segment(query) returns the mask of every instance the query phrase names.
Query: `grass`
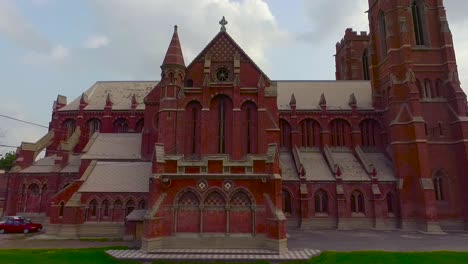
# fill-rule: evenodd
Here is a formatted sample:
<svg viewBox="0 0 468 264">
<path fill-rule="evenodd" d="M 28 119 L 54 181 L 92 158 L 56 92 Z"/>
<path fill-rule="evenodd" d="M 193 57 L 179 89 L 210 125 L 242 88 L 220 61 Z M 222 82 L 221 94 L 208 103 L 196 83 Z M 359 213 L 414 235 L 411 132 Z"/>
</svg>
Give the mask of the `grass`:
<svg viewBox="0 0 468 264">
<path fill-rule="evenodd" d="M 413 253 L 369 251 L 364 251 L 360 252 L 352 252 L 348 253 L 340 252 L 324 252 L 318 257 L 305 261 L 288 262 L 292 264 L 330 264 L 334 263 L 339 264 L 355 263 L 366 264 L 388 264 L 392 263 L 431 264 L 435 263 L 440 264 L 449 264 L 468 263 L 468 252 L 450 252 L 446 251 L 432 252 L 417 252 Z M 105 248 L 67 249 L 22 249 L 0 250 L 0 261 L 2 264 L 25 263 L 45 263 L 49 264 L 62 263 L 105 263 L 137 263 L 139 262 L 117 261 L 103 252 L 110 249 L 126 249 L 126 247 L 107 247 Z M 251 263 L 264 264 L 269 262 L 260 261 Z M 162 264 L 168 262 L 156 261 L 155 264 Z M 216 263 L 225 263 L 223 262 L 213 262 Z"/>
<path fill-rule="evenodd" d="M 5 264 L 18 264 L 22 263 L 47 264 L 56 264 L 60 263 L 75 264 L 81 263 L 92 264 L 97 263 L 101 264 L 127 263 L 138 263 L 140 262 L 117 261 L 108 255 L 103 251 L 111 249 L 128 249 L 125 247 L 109 247 L 105 248 L 96 248 L 74 249 L 16 249 L 0 250 L 0 263 Z"/>
<path fill-rule="evenodd" d="M 442 264 L 449 264 L 468 263 L 468 252 L 450 252 L 446 251 L 426 252 L 394 252 L 372 251 L 360 251 L 356 252 L 347 253 L 341 252 L 324 252 L 319 256 L 308 261 L 302 262 L 296 262 L 294 263 L 325 264 L 334 263 L 338 264 L 357 263 L 388 264 L 392 263 L 413 264 L 435 264 L 433 263 Z"/>
</svg>

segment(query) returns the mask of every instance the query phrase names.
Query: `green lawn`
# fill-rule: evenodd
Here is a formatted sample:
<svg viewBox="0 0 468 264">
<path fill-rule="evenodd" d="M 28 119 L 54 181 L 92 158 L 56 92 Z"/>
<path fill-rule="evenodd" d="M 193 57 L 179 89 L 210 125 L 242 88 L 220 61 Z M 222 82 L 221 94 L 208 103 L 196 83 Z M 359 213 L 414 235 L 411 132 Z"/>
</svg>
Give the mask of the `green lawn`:
<svg viewBox="0 0 468 264">
<path fill-rule="evenodd" d="M 0 250 L 0 263 L 5 264 L 21 264 L 25 263 L 32 264 L 56 264 L 61 263 L 74 264 L 105 263 L 103 264 L 112 263 L 140 263 L 138 262 L 126 262 L 122 261 L 120 262 L 107 255 L 104 251 L 110 249 L 126 249 L 126 247 L 114 247 L 110 248 L 97 248 L 75 249 L 9 249 Z"/>
<path fill-rule="evenodd" d="M 403 253 L 367 251 L 365 252 L 353 252 L 349 253 L 335 252 L 323 252 L 320 256 L 307 261 L 289 262 L 296 264 L 343 264 L 352 263 L 365 264 L 369 263 L 376 264 L 399 263 L 424 264 L 467 263 L 468 263 L 468 252 L 453 252 Z M 32 263 L 36 264 L 45 263 L 49 264 L 62 263 L 119 263 L 138 263 L 136 262 L 118 262 L 103 252 L 110 249 L 124 249 L 124 247 L 113 247 L 111 248 L 66 249 L 26 249 L 0 250 L 0 263 L 4 264 L 21 263 Z M 267 262 L 255 262 L 258 263 L 269 263 Z M 154 262 L 160 264 L 165 262 Z"/>
<path fill-rule="evenodd" d="M 391 263 L 414 264 L 439 264 L 452 263 L 457 264 L 468 263 L 468 252 L 448 252 L 444 251 L 436 252 L 420 252 L 414 253 L 392 252 L 368 251 L 363 252 L 353 252 L 349 253 L 337 252 L 323 252 L 320 256 L 306 262 L 297 262 L 297 263 L 320 264 L 329 264 L 334 263 L 338 264 L 357 263 L 387 264 Z"/>
</svg>

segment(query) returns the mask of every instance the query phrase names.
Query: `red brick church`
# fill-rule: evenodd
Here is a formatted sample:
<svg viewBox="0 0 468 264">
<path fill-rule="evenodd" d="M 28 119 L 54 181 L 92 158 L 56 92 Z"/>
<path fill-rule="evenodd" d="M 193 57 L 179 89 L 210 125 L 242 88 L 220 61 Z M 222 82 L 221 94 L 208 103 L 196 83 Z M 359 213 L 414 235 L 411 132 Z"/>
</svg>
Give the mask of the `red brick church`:
<svg viewBox="0 0 468 264">
<path fill-rule="evenodd" d="M 4 178 L 8 192 L 0 202 L 6 215 L 24 215 L 44 221 L 49 234 L 68 237 L 111 237 L 142 240 L 142 250 L 149 251 L 161 248 L 262 248 L 283 251 L 287 246 L 287 228 L 348 229 L 361 228 L 417 230 L 431 232 L 468 229 L 468 150 L 468 124 L 466 96 L 460 86 L 452 38 L 442 0 L 369 0 L 370 34 L 347 29 L 344 37 L 336 46 L 336 81 L 274 81 L 263 72 L 226 31 L 227 20 L 220 21 L 221 29 L 192 62 L 186 65 L 177 25 L 161 67 L 160 81 L 99 81 L 72 102 L 60 94 L 54 104 L 49 132 L 36 143 L 22 143 L 14 169 Z M 35 159 L 44 148 L 47 154 L 41 159 Z"/>
</svg>

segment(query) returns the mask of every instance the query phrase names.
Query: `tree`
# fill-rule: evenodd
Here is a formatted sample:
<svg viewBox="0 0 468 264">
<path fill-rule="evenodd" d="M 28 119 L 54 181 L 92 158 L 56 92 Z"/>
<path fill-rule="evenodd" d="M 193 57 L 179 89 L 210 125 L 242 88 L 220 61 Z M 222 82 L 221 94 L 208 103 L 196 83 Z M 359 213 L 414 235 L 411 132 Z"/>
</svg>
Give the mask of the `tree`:
<svg viewBox="0 0 468 264">
<path fill-rule="evenodd" d="M 14 152 L 9 152 L 2 156 L 0 153 L 0 170 L 4 170 L 8 171 L 12 168 L 14 163 L 16 159 L 16 153 Z"/>
</svg>

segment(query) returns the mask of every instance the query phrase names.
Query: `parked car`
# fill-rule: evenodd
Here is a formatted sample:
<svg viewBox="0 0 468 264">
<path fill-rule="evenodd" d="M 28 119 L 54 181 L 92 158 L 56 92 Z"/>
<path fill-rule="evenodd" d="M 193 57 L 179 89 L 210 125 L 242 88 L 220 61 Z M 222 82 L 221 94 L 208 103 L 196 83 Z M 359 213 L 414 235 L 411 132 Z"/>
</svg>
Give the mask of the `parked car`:
<svg viewBox="0 0 468 264">
<path fill-rule="evenodd" d="M 42 230 L 42 224 L 36 223 L 32 223 L 31 220 L 25 218 L 20 216 L 6 216 L 8 217 L 4 217 L 4 219 L 0 224 L 0 234 L 7 233 L 24 233 L 26 234 L 30 232 L 38 232 Z"/>
</svg>

